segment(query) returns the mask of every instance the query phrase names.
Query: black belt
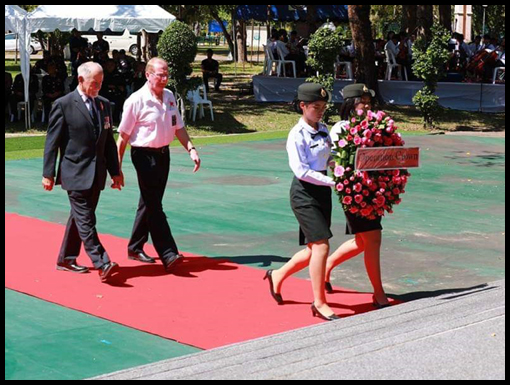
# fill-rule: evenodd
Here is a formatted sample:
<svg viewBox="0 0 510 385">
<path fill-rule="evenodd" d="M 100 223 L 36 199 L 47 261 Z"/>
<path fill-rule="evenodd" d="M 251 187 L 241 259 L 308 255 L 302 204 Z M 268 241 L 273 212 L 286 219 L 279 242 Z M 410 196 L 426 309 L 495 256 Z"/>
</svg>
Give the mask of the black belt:
<svg viewBox="0 0 510 385">
<path fill-rule="evenodd" d="M 165 147 L 158 148 L 142 147 L 132 147 L 133 150 L 138 150 L 150 152 L 155 153 L 165 154 L 165 153 L 169 152 L 169 146 L 165 146 Z"/>
</svg>

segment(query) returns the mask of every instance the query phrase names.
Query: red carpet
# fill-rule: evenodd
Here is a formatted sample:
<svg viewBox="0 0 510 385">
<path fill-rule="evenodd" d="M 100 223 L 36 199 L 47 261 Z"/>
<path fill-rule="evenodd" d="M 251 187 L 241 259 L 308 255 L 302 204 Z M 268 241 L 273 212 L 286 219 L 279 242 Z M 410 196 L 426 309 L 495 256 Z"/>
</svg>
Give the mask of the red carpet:
<svg viewBox="0 0 510 385">
<path fill-rule="evenodd" d="M 309 304 L 313 300 L 310 283 L 306 280 L 290 278 L 284 287 L 283 297 L 290 302 L 284 306 L 277 306 L 269 294 L 267 282 L 263 282 L 264 271 L 242 266 L 229 262 L 186 254 L 186 261 L 178 267 L 173 275 L 166 275 L 161 265 L 143 265 L 126 259 L 127 240 L 108 235 L 100 235 L 101 240 L 113 260 L 121 264 L 121 269 L 111 285 L 101 284 L 96 271 L 83 275 L 55 271 L 55 265 L 65 226 L 5 213 L 5 286 L 10 289 L 159 336 L 204 349 L 209 349 L 291 330 L 322 322 L 312 317 Z M 355 315 L 372 310 L 371 295 L 339 289 L 339 293 L 329 297 L 333 309 L 340 315 Z M 92 265 L 83 250 L 79 262 L 88 266 Z M 157 255 L 151 247 L 146 250 L 150 255 Z"/>
</svg>

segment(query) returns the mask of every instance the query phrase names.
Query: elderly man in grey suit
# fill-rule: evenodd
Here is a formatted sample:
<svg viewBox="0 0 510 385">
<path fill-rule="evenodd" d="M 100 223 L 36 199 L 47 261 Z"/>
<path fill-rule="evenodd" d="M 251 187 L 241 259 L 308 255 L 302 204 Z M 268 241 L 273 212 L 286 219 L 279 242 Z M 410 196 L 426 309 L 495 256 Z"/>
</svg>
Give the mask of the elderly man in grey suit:
<svg viewBox="0 0 510 385">
<path fill-rule="evenodd" d="M 78 72 L 79 85 L 75 91 L 57 100 L 52 107 L 45 146 L 43 179 L 42 183 L 45 190 L 51 191 L 56 183 L 67 191 L 71 207 L 71 212 L 57 264 L 57 270 L 79 273 L 88 273 L 88 268 L 79 265 L 76 261 L 83 243 L 85 250 L 98 271 L 102 282 L 107 282 L 119 266 L 111 261 L 99 239 L 96 227 L 96 217 L 95 213 L 101 192 L 105 187 L 108 171 L 112 178 L 112 188 L 121 190 L 122 181 L 119 168 L 117 147 L 112 131 L 112 117 L 110 102 L 98 95 L 103 79 L 103 68 L 96 63 L 88 62 L 79 67 Z M 57 172 L 55 172 L 59 151 L 60 156 Z"/>
</svg>

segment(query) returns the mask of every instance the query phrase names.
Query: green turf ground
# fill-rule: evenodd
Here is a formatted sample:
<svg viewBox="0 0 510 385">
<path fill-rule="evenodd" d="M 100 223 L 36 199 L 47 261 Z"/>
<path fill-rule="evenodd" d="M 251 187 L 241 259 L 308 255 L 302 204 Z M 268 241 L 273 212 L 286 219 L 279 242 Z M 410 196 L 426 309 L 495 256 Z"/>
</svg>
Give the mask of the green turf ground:
<svg viewBox="0 0 510 385">
<path fill-rule="evenodd" d="M 408 145 L 422 147 L 422 168 L 414 170 L 402 205 L 396 208 L 394 215 L 385 219 L 382 262 L 384 283 L 388 292 L 393 294 L 463 288 L 503 278 L 505 274 L 505 139 L 464 136 L 407 136 Z M 164 205 L 177 241 L 183 251 L 215 257 L 228 258 L 238 263 L 264 269 L 278 267 L 300 248 L 297 243 L 297 223 L 290 208 L 288 195 L 292 175 L 288 167 L 284 139 L 278 137 L 262 141 L 199 145 L 204 169 L 193 175 L 191 160 L 179 147 L 172 150 L 172 169 Z M 6 378 L 83 378 L 194 351 L 188 348 L 6 290 Z M 58 188 L 51 193 L 43 192 L 41 185 L 42 159 L 34 158 L 5 161 L 5 211 L 63 224 L 67 221 L 69 205 L 65 192 Z M 102 196 L 98 212 L 98 231 L 126 238 L 130 235 L 138 199 L 136 178 L 128 156 L 125 163 L 126 187 L 122 192 L 107 190 Z M 333 274 L 335 284 L 361 291 L 371 291 L 361 257 L 345 264 Z M 340 205 L 335 205 L 332 244 L 334 248 L 349 238 L 344 235 L 345 221 Z M 125 257 L 123 251 L 115 251 L 111 257 L 120 261 Z M 6 154 L 18 152 L 8 146 Z M 135 350 L 146 354 L 129 354 Z M 35 148 L 41 144 L 35 139 Z M 151 345 L 153 350 L 142 348 Z M 300 276 L 308 276 L 305 270 Z"/>
</svg>

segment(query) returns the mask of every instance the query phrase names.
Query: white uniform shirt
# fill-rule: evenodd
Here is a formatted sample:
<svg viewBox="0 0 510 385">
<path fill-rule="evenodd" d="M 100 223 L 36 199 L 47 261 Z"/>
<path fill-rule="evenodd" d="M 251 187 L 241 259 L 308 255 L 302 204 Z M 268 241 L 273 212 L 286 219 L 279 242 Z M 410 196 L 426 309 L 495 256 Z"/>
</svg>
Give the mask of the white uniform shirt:
<svg viewBox="0 0 510 385">
<path fill-rule="evenodd" d="M 327 127 L 319 123 L 319 131 L 316 130 L 301 119 L 297 125 L 290 132 L 287 143 L 287 149 L 290 167 L 298 179 L 315 185 L 335 187 L 335 181 L 331 178 L 321 173 L 328 169 L 332 144 Z"/>
<path fill-rule="evenodd" d="M 184 127 L 184 123 L 181 116 L 173 93 L 165 88 L 162 103 L 151 93 L 147 84 L 138 91 L 132 94 L 124 104 L 124 109 L 121 123 L 119 127 L 119 132 L 129 136 L 131 146 L 135 147 L 158 148 L 167 146 L 174 140 L 176 131 Z"/>
</svg>

